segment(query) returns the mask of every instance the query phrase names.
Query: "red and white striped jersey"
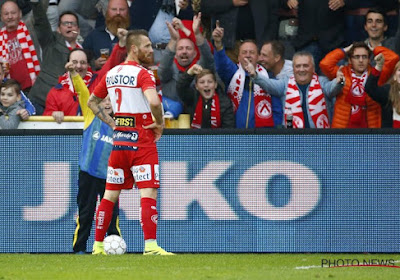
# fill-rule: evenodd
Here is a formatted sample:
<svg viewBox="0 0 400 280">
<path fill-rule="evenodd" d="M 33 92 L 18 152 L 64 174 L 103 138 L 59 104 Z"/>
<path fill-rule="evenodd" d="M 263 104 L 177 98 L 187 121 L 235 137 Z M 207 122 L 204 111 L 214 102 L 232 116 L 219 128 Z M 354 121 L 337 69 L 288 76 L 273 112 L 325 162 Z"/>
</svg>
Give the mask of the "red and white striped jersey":
<svg viewBox="0 0 400 280">
<path fill-rule="evenodd" d="M 130 61 L 121 64 L 111 69 L 95 89 L 93 94 L 100 98 L 104 98 L 108 95 L 110 96 L 116 123 L 116 131 L 126 131 L 137 132 L 136 136 L 130 138 L 125 134 L 118 134 L 123 138 L 127 138 L 129 141 L 123 139 L 120 141 L 114 137 L 114 145 L 144 146 L 142 144 L 153 142 L 154 138 L 154 133 L 150 130 L 144 130 L 141 126 L 153 123 L 149 103 L 143 92 L 149 89 L 156 89 L 155 79 L 153 73 L 136 62 Z M 139 138 L 134 141 L 130 141 L 136 137 Z"/>
</svg>

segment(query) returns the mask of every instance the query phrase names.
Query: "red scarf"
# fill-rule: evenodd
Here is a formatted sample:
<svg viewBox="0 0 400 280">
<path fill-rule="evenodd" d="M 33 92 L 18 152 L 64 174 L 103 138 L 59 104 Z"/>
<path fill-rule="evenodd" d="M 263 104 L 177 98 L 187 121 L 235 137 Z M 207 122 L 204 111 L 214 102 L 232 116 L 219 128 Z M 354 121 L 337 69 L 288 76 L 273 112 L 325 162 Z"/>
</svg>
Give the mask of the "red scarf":
<svg viewBox="0 0 400 280">
<path fill-rule="evenodd" d="M 221 126 L 220 105 L 219 98 L 218 94 L 214 93 L 211 103 L 211 127 L 214 128 L 220 128 Z M 203 106 L 203 100 L 202 96 L 199 96 L 192 122 L 191 127 L 194 128 L 200 129 L 201 127 L 202 122 Z"/>
<path fill-rule="evenodd" d="M 308 105 L 311 117 L 314 124 L 316 128 L 330 128 L 326 104 L 325 97 L 320 84 L 318 77 L 316 73 L 314 73 L 308 89 Z M 294 76 L 291 76 L 289 79 L 287 91 L 286 95 L 285 108 L 285 123 L 289 108 L 291 108 L 293 117 L 293 128 L 304 128 L 304 117 L 302 109 L 300 94 L 300 90 L 297 86 Z"/>
<path fill-rule="evenodd" d="M 258 85 L 255 83 L 253 88 L 254 96 L 255 127 L 273 127 L 274 125 L 272 110 L 272 105 L 271 96 L 266 92 Z M 232 78 L 227 90 L 227 93 L 233 104 L 234 110 L 235 114 L 239 106 L 243 93 L 246 75 L 244 70 L 240 64 L 238 69 Z M 267 72 L 264 68 L 257 64 L 256 69 L 258 75 L 267 79 L 269 78 Z"/>
<path fill-rule="evenodd" d="M 178 59 L 174 58 L 174 62 L 180 72 L 185 72 L 187 70 L 191 67 L 198 62 L 200 56 L 199 55 L 195 57 L 190 65 L 186 67 L 181 66 L 177 60 Z"/>
<path fill-rule="evenodd" d="M 80 43 L 76 41 L 76 45 L 75 49 L 83 49 L 82 45 Z M 74 48 L 73 49 L 68 41 L 66 41 L 66 45 L 69 50 L 72 51 Z"/>
<path fill-rule="evenodd" d="M 40 71 L 40 66 L 36 51 L 32 40 L 28 30 L 25 24 L 21 21 L 20 21 L 17 28 L 17 39 L 21 47 L 22 53 L 26 62 L 28 71 L 32 84 L 34 83 Z M 2 27 L 0 31 L 0 55 L 2 59 L 8 60 L 8 32 L 6 31 L 6 27 Z"/>
<path fill-rule="evenodd" d="M 365 91 L 365 84 L 368 77 L 367 69 L 359 78 L 355 73 L 353 69 L 351 69 L 351 73 L 352 83 L 349 94 L 346 97 L 346 102 L 351 103 L 351 113 L 348 128 L 368 128 L 367 115 L 367 95 Z"/>
<path fill-rule="evenodd" d="M 68 89 L 76 94 L 69 72 L 67 72 L 62 75 L 62 76 L 59 77 L 59 81 L 58 81 L 63 87 Z M 93 73 L 89 67 L 85 76 L 83 79 L 84 82 L 86 86 L 89 86 L 89 82 L 90 83 L 93 76 Z"/>
</svg>

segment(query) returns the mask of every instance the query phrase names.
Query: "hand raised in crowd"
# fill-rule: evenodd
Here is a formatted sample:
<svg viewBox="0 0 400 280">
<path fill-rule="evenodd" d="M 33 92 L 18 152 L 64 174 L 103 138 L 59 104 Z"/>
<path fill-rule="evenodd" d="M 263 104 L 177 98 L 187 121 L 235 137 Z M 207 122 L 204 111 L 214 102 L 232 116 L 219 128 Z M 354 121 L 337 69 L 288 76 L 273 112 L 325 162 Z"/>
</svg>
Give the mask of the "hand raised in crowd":
<svg viewBox="0 0 400 280">
<path fill-rule="evenodd" d="M 180 0 L 178 4 L 178 7 L 181 9 L 186 9 L 188 7 L 189 3 L 189 1 L 187 0 Z"/>
<path fill-rule="evenodd" d="M 29 118 L 29 112 L 25 109 L 20 109 L 15 113 L 20 116 L 21 119 L 25 121 L 26 120 Z"/>
<path fill-rule="evenodd" d="M 53 117 L 57 123 L 61 124 L 63 122 L 64 118 L 64 112 L 62 111 L 54 111 L 52 114 Z"/>
<path fill-rule="evenodd" d="M 378 55 L 374 57 L 374 59 L 376 62 L 376 67 L 375 65 L 376 70 L 381 71 L 383 67 L 385 60 L 383 53 L 382 53 L 378 54 Z"/>
<path fill-rule="evenodd" d="M 95 60 L 95 65 L 96 69 L 101 69 L 104 64 L 106 63 L 107 59 L 103 57 L 100 56 L 99 58 Z"/>
<path fill-rule="evenodd" d="M 345 82 L 345 77 L 342 70 L 344 66 L 342 64 L 337 71 L 336 76 L 336 80 L 339 85 L 340 82 L 343 86 Z"/>
<path fill-rule="evenodd" d="M 175 29 L 177 30 L 181 29 L 181 31 L 184 27 L 183 23 L 182 23 L 181 19 L 174 17 L 172 20 L 172 24 Z"/>
<path fill-rule="evenodd" d="M 68 71 L 72 77 L 78 74 L 76 71 L 76 67 L 74 63 L 72 62 L 67 62 L 65 66 L 66 71 Z"/>
<path fill-rule="evenodd" d="M 232 0 L 233 5 L 236 7 L 244 6 L 248 4 L 249 0 Z"/>
<path fill-rule="evenodd" d="M 174 28 L 173 24 L 169 22 L 166 22 L 167 27 L 170 35 L 170 40 L 167 46 L 167 47 L 171 52 L 175 52 L 176 45 L 178 40 L 179 40 L 180 36 L 178 31 Z"/>
<path fill-rule="evenodd" d="M 202 66 L 198 65 L 199 64 L 194 64 L 194 65 L 190 67 L 187 71 L 188 74 L 191 75 L 191 76 L 200 74 L 203 70 Z"/>
<path fill-rule="evenodd" d="M 203 44 L 205 39 L 204 38 L 200 31 L 201 21 L 201 12 L 197 13 L 199 14 L 193 16 L 193 21 L 192 28 L 196 38 L 196 44 L 199 46 Z"/>
<path fill-rule="evenodd" d="M 247 58 L 244 58 L 245 64 L 246 65 L 242 65 L 242 66 L 248 73 L 252 78 L 256 77 L 257 74 L 254 66 Z"/>
<path fill-rule="evenodd" d="M 182 21 L 178 18 L 174 17 L 172 20 L 172 26 L 173 26 L 175 30 L 181 30 L 184 34 L 185 32 L 185 35 L 189 37 L 191 33 L 191 31 L 183 25 Z"/>
<path fill-rule="evenodd" d="M 345 6 L 344 0 L 329 0 L 328 5 L 331 10 L 335 11 Z"/>
<path fill-rule="evenodd" d="M 168 28 L 168 30 L 170 34 L 170 39 L 176 41 L 178 41 L 180 37 L 180 36 L 177 30 L 174 26 L 173 23 L 166 22 L 166 24 Z"/>
<path fill-rule="evenodd" d="M 212 37 L 214 41 L 214 46 L 215 46 L 217 50 L 221 50 L 223 48 L 222 41 L 224 34 L 224 28 L 220 27 L 220 24 L 218 19 L 216 22 L 216 27 L 213 31 L 212 33 Z"/>
<path fill-rule="evenodd" d="M 291 9 L 297 9 L 298 7 L 298 0 L 288 0 L 287 2 L 287 6 Z"/>
<path fill-rule="evenodd" d="M 348 46 L 344 48 L 343 47 L 344 53 L 345 51 L 346 55 L 353 46 L 353 44 L 352 44 Z"/>
<path fill-rule="evenodd" d="M 117 31 L 117 36 L 119 40 L 119 42 L 118 42 L 120 47 L 122 48 L 126 46 L 126 39 L 128 31 L 128 30 L 122 28 L 118 28 Z"/>
</svg>

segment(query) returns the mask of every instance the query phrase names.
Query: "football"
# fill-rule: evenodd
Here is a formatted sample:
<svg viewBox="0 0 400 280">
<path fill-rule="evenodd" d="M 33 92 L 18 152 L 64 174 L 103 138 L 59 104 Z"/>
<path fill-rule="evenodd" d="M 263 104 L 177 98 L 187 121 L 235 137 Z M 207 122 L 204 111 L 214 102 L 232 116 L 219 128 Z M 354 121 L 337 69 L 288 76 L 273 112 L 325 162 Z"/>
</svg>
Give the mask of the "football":
<svg viewBox="0 0 400 280">
<path fill-rule="evenodd" d="M 125 253 L 127 248 L 126 243 L 123 238 L 117 235 L 108 235 L 104 240 L 104 249 L 107 255 L 121 255 Z"/>
</svg>

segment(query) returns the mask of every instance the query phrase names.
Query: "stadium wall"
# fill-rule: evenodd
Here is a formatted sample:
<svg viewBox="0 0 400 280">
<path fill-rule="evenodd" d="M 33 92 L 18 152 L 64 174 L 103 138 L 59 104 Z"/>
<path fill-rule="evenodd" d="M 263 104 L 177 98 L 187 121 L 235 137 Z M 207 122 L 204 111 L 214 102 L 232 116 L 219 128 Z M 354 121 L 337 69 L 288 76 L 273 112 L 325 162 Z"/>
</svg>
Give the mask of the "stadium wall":
<svg viewBox="0 0 400 280">
<path fill-rule="evenodd" d="M 160 245 L 174 252 L 400 252 L 400 150 L 399 131 L 390 129 L 372 130 L 306 130 L 229 130 L 219 131 L 167 130 L 159 143 L 161 187 L 159 198 L 159 222 L 158 239 Z M 82 139 L 81 130 L 0 130 L 0 153 L 1 157 L 0 190 L 0 253 L 17 252 L 53 253 L 71 252 L 77 209 L 76 203 L 79 153 Z M 121 229 L 128 246 L 128 252 L 141 252 L 144 245 L 139 220 L 139 199 L 137 190 L 123 192 L 121 199 Z M 93 240 L 93 233 L 87 245 L 90 251 Z"/>
</svg>

